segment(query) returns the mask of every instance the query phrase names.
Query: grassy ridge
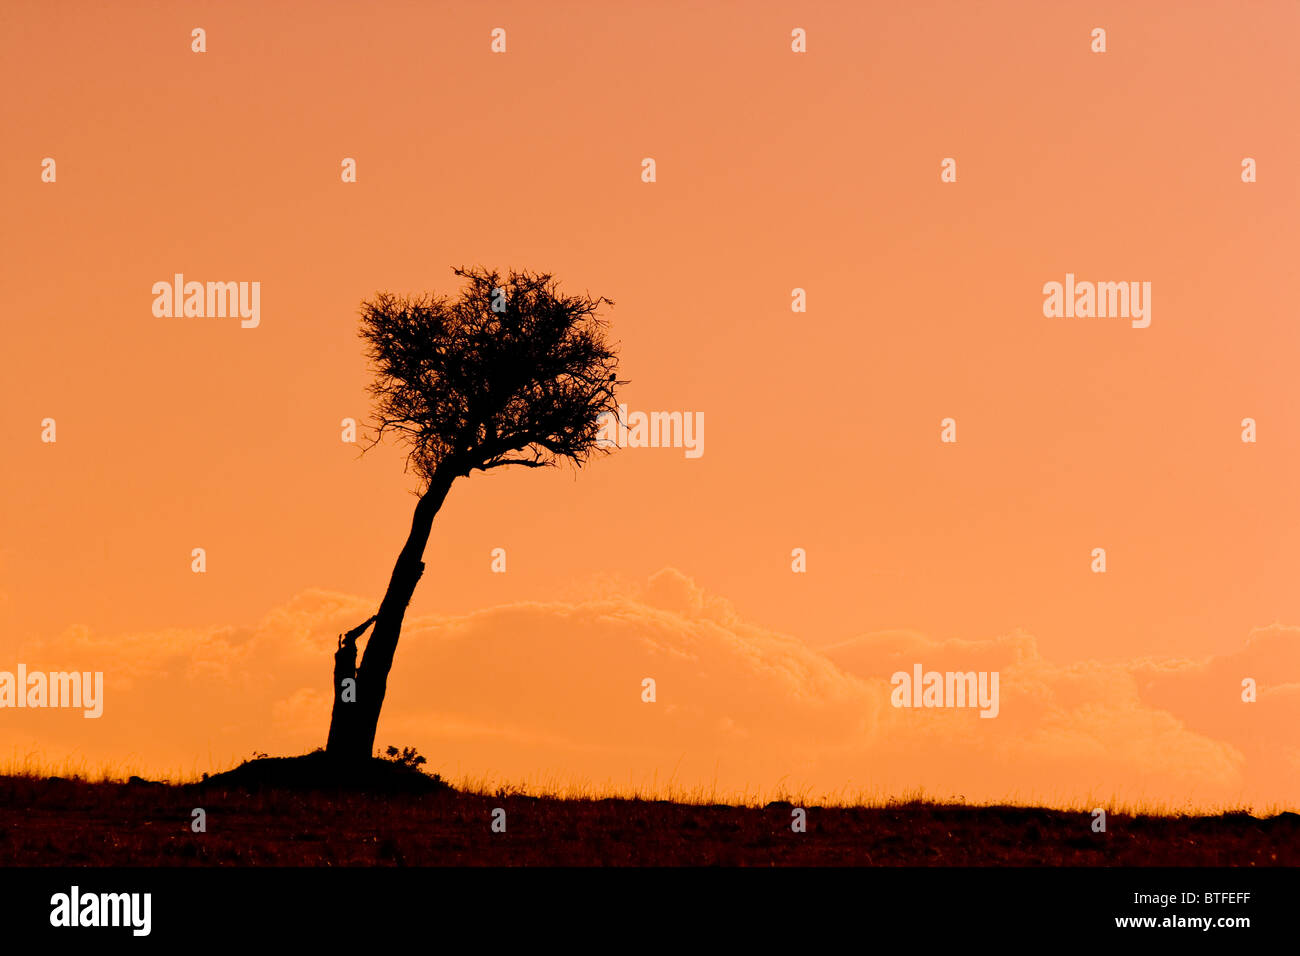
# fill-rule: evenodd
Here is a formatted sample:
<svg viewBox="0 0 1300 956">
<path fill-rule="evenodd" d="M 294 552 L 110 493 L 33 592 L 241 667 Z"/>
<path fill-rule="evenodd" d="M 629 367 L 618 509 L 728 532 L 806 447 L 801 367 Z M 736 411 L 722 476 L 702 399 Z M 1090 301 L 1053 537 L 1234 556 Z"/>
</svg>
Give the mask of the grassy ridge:
<svg viewBox="0 0 1300 956">
<path fill-rule="evenodd" d="M 967 806 L 917 801 L 870 807 L 806 806 L 807 832 L 792 832 L 793 804 L 783 801 L 760 806 L 704 805 L 657 800 L 541 797 L 514 792 L 472 793 L 455 790 L 416 770 L 376 761 L 376 776 L 361 790 L 323 778 L 308 758 L 256 761 L 196 784 L 94 782 L 56 777 L 0 776 L 0 866 L 351 865 L 888 865 L 1251 866 L 1300 865 L 1300 815 L 1288 812 L 1261 819 L 1239 811 L 1210 816 L 1110 814 L 1105 833 L 1094 833 L 1089 813 L 1018 806 Z M 190 829 L 196 807 L 206 811 L 206 833 Z M 506 833 L 492 832 L 493 811 L 505 810 Z"/>
</svg>

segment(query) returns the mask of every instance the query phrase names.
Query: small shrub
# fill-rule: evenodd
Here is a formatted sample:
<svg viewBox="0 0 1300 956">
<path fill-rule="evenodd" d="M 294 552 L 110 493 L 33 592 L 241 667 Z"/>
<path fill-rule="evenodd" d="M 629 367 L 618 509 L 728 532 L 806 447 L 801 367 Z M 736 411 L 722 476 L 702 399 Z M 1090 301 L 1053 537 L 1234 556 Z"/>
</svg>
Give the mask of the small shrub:
<svg viewBox="0 0 1300 956">
<path fill-rule="evenodd" d="M 415 748 L 411 747 L 404 748 L 400 751 L 394 746 L 389 746 L 386 750 L 387 758 L 391 761 L 413 770 L 418 770 L 420 766 L 427 762 L 425 757 L 419 754 Z"/>
</svg>

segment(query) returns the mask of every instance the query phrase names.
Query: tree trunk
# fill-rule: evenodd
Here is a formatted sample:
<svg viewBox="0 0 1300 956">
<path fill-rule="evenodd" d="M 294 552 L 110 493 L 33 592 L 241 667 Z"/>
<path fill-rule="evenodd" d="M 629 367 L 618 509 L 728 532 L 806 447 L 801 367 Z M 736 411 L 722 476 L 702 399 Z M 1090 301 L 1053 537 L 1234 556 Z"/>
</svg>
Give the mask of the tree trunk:
<svg viewBox="0 0 1300 956">
<path fill-rule="evenodd" d="M 351 701 L 353 688 L 347 688 L 344 682 L 349 679 L 355 680 L 357 650 L 354 642 L 340 636 L 338 648 L 335 653 L 333 682 L 334 696 L 327 745 L 327 753 L 337 756 L 344 746 L 350 707 L 355 706 Z"/>
<path fill-rule="evenodd" d="M 376 619 L 373 614 L 369 619 L 339 637 L 338 646 L 334 656 L 334 671 L 333 678 L 334 696 L 327 752 L 338 753 L 343 744 L 349 716 L 349 705 L 356 700 L 355 686 L 357 649 L 356 641 Z"/>
<path fill-rule="evenodd" d="M 334 703 L 326 752 L 334 759 L 363 762 L 372 756 L 378 720 L 386 692 L 388 674 L 392 664 L 405 612 L 424 569 L 422 558 L 431 530 L 433 520 L 444 502 L 454 476 L 435 474 L 416 506 L 410 532 L 396 562 L 359 667 L 355 668 L 355 701 L 347 702 L 341 696 L 342 681 L 351 675 L 356 657 L 356 644 L 343 641 L 335 655 Z"/>
</svg>

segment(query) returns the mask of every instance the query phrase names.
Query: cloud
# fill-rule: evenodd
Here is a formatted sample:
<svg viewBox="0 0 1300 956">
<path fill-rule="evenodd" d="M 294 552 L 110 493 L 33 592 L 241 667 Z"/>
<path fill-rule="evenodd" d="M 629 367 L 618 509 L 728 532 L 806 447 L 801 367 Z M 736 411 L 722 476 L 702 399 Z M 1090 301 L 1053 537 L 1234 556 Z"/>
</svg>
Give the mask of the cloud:
<svg viewBox="0 0 1300 956">
<path fill-rule="evenodd" d="M 1287 803 L 1296 792 L 1300 706 L 1300 629 L 1273 627 L 1253 632 L 1239 651 L 1199 661 L 1144 659 L 1126 663 L 1045 661 L 1032 635 L 1016 633 L 978 641 L 938 641 L 910 631 L 872 632 L 822 650 L 742 620 L 730 604 L 671 568 L 636 586 L 605 587 L 589 598 L 505 605 L 462 615 L 408 618 L 392 674 L 377 743 L 416 747 L 445 775 L 641 788 L 724 795 L 788 790 L 842 798 L 924 791 L 934 796 L 1062 802 L 1153 801 L 1176 806 Z M 210 770 L 259 752 L 297 753 L 323 744 L 329 718 L 331 657 L 337 635 L 370 615 L 373 600 L 314 589 L 300 594 L 253 626 L 99 636 L 84 627 L 21 648 L 7 668 L 104 670 L 106 689 L 104 718 L 85 721 L 78 712 L 0 710 L 0 753 L 38 741 L 49 760 L 73 754 L 92 763 L 132 758 L 158 772 Z M 972 709 L 903 709 L 890 706 L 890 674 L 918 663 L 933 670 L 999 671 L 1000 715 L 984 720 Z M 1241 677 L 1259 681 L 1259 702 L 1241 702 Z M 657 702 L 642 702 L 642 680 L 656 680 Z"/>
</svg>

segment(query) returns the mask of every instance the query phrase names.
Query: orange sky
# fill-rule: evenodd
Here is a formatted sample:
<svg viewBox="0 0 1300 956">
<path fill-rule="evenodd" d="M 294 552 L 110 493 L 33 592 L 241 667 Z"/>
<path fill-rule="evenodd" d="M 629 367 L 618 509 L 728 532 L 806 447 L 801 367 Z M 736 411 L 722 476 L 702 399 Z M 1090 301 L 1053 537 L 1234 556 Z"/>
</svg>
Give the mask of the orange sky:
<svg viewBox="0 0 1300 956">
<path fill-rule="evenodd" d="M 703 4 L 134 4 L 6 3 L 0 15 L 0 196 L 5 345 L 0 352 L 0 667 L 105 668 L 105 717 L 0 710 L 0 752 L 199 771 L 249 755 L 324 744 L 332 637 L 375 607 L 409 523 L 412 483 L 395 448 L 358 455 L 338 438 L 340 419 L 369 412 L 356 306 L 377 291 L 454 290 L 453 264 L 547 269 L 572 289 L 610 296 L 629 408 L 704 412 L 706 453 L 627 448 L 581 472 L 499 472 L 458 483 L 436 523 L 378 735 L 461 773 L 774 788 L 778 781 L 1060 799 L 1119 793 L 1172 802 L 1245 799 L 1295 804 L 1300 788 L 1299 416 L 1292 296 L 1300 215 L 1296 4 L 1240 1 L 1172 6 L 1115 3 Z M 1002 666 L 1001 716 L 890 709 L 888 675 L 914 662 L 951 670 L 970 658 Z M 261 323 L 153 316 L 151 286 L 179 271 L 191 279 L 261 282 Z M 1152 282 L 1152 323 L 1043 317 L 1042 284 L 1078 278 Z M 662 674 L 655 706 L 638 700 L 645 675 Z M 807 548 L 808 574 L 790 572 L 791 548 Z M 1240 702 L 1241 678 L 1259 681 L 1259 702 Z M 939 422 L 956 418 L 958 443 L 939 443 Z M 807 29 L 808 53 L 790 52 L 791 28 Z M 1245 416 L 1259 421 L 1258 444 L 1239 440 Z M 490 573 L 493 547 L 507 549 L 508 573 Z M 957 159 L 958 182 L 939 182 L 942 158 Z M 792 288 L 808 290 L 807 314 L 790 312 Z M 357 159 L 358 183 L 340 182 L 342 158 Z M 208 573 L 190 572 L 193 547 L 207 549 Z M 1258 183 L 1240 182 L 1245 156 L 1258 160 Z M 191 28 L 207 30 L 207 53 L 191 53 Z M 641 158 L 656 158 L 658 182 L 641 182 Z M 1090 572 L 1094 547 L 1107 549 L 1108 573 Z M 489 51 L 495 26 L 507 29 L 507 53 Z M 1096 26 L 1107 29 L 1107 53 L 1089 51 Z M 57 419 L 57 443 L 40 442 L 45 417 Z M 57 160 L 57 182 L 41 182 L 42 158 Z"/>
</svg>

